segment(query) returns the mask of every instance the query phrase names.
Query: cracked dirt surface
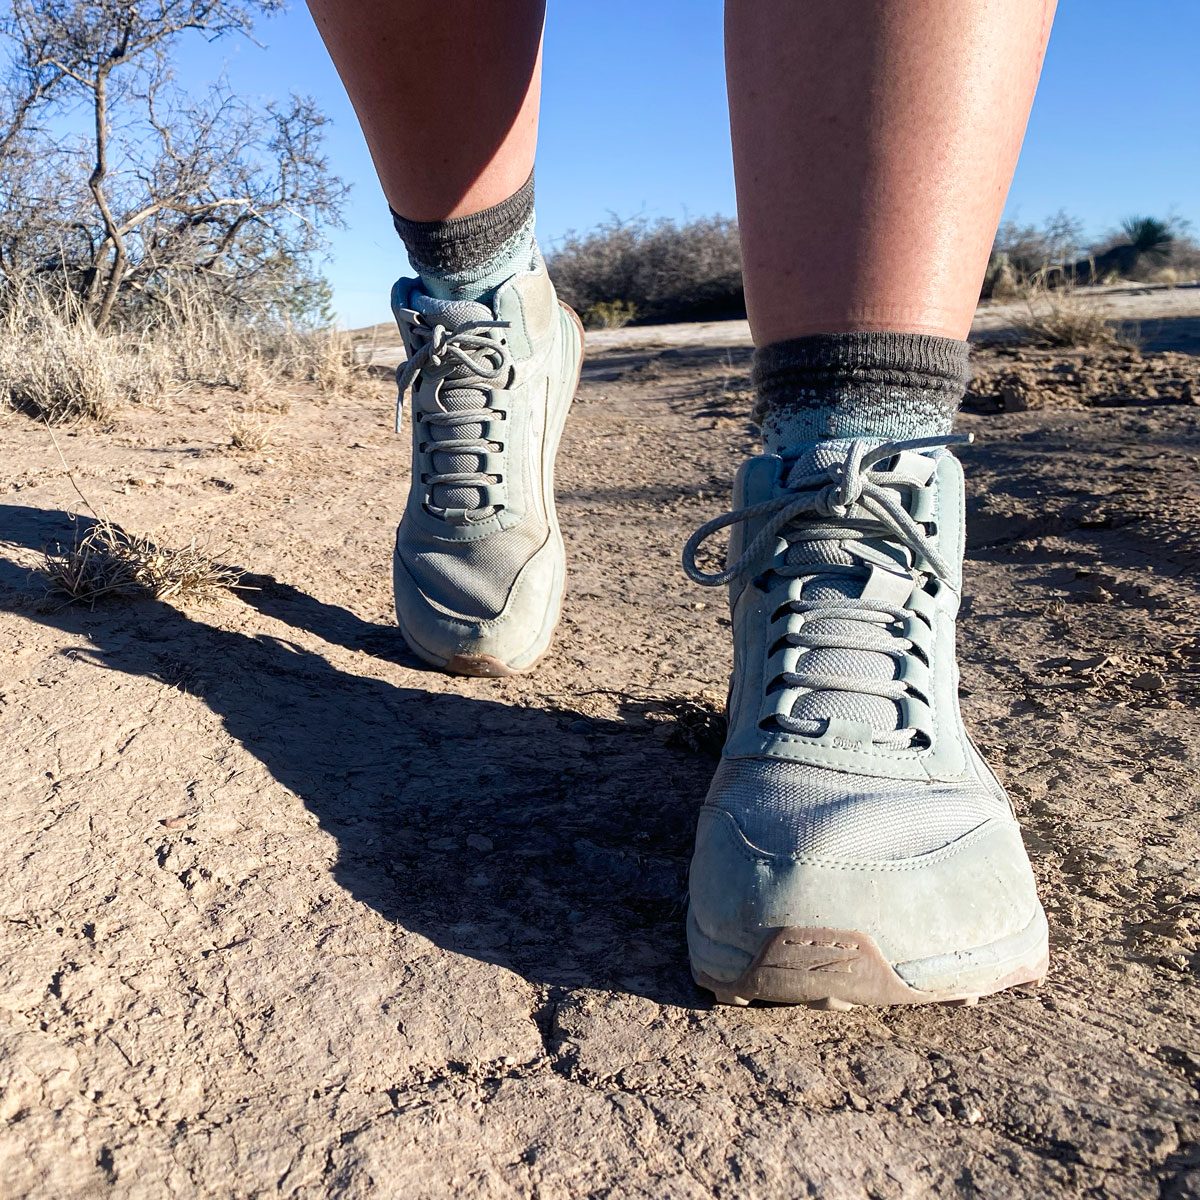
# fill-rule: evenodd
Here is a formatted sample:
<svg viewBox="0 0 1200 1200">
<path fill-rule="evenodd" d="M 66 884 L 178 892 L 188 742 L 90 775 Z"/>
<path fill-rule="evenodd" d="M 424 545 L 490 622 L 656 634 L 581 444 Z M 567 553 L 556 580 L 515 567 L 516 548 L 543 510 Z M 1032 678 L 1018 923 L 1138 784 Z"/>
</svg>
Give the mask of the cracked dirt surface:
<svg viewBox="0 0 1200 1200">
<path fill-rule="evenodd" d="M 623 350 L 618 338 L 589 363 L 561 456 L 560 504 L 572 569 L 566 613 L 553 656 L 535 677 L 501 682 L 455 680 L 422 670 L 405 651 L 390 619 L 389 542 L 406 483 L 403 446 L 390 434 L 387 383 L 330 403 L 299 392 L 262 455 L 230 451 L 221 395 L 195 395 L 59 437 L 83 490 L 113 519 L 169 544 L 201 536 L 251 572 L 252 587 L 200 609 L 151 602 L 64 609 L 46 599 L 35 568 L 41 545 L 73 538 L 73 494 L 44 431 L 19 414 L 0 417 L 0 645 L 0 1121 L 0 1191 L 5 1197 L 746 1196 L 1200 1196 L 1197 816 L 1200 512 L 1200 410 L 1168 387 L 1154 403 L 1110 387 L 1100 408 L 1037 400 L 1045 361 L 1030 369 L 1027 406 L 965 415 L 972 543 L 962 654 L 967 719 L 1019 807 L 1052 925 L 1053 968 L 1048 984 L 965 1008 L 838 1014 L 776 1008 L 714 1009 L 686 974 L 682 913 L 694 817 L 712 769 L 729 655 L 722 598 L 688 584 L 676 564 L 686 533 L 725 506 L 732 469 L 754 442 L 745 420 L 745 350 Z"/>
</svg>

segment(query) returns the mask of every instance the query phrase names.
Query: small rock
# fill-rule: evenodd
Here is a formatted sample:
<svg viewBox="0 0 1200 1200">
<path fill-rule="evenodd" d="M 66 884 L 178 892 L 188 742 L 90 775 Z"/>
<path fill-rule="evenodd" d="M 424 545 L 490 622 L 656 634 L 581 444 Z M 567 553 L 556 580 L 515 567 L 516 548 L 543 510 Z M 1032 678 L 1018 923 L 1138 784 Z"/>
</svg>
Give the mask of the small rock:
<svg viewBox="0 0 1200 1200">
<path fill-rule="evenodd" d="M 1027 411 L 1030 407 L 1030 394 L 1028 385 L 1023 379 L 1014 378 L 1004 382 L 1000 388 L 999 397 L 1002 408 L 1006 412 L 1012 412 Z"/>
<path fill-rule="evenodd" d="M 483 852 L 487 852 L 492 850 L 494 845 L 493 840 L 483 835 L 475 834 L 469 834 L 465 840 L 467 846 L 472 849 Z"/>
<path fill-rule="evenodd" d="M 1138 690 L 1148 692 L 1159 692 L 1165 689 L 1166 682 L 1162 675 L 1153 671 L 1146 671 L 1130 680 L 1131 686 Z"/>
</svg>

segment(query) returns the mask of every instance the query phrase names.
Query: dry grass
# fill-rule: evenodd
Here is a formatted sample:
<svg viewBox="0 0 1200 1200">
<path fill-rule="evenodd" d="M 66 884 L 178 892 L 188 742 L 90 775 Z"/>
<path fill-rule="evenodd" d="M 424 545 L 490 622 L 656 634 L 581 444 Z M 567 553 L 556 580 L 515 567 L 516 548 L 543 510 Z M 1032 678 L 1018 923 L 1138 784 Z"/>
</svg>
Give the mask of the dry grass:
<svg viewBox="0 0 1200 1200">
<path fill-rule="evenodd" d="M 217 309 L 199 292 L 177 292 L 163 298 L 154 316 L 140 327 L 97 331 L 76 303 L 49 294 L 45 288 L 33 285 L 10 289 L 0 305 L 0 407 L 23 410 L 55 426 L 82 420 L 110 421 L 125 404 L 159 403 L 182 386 L 193 385 L 233 390 L 261 410 L 286 410 L 288 400 L 277 398 L 285 382 L 311 382 L 324 395 L 351 393 L 366 373 L 364 361 L 355 353 L 348 335 L 335 329 L 308 329 L 273 320 L 241 320 Z"/>
<path fill-rule="evenodd" d="M 327 328 L 308 332 L 296 338 L 296 348 L 293 352 L 295 368 L 302 368 L 308 380 L 326 395 L 348 394 L 365 378 L 367 362 L 357 354 L 349 334 L 342 330 Z"/>
<path fill-rule="evenodd" d="M 1015 325 L 1021 340 L 1034 345 L 1058 348 L 1100 348 L 1122 344 L 1128 340 L 1113 326 L 1096 298 L 1086 295 L 1083 289 L 1067 286 L 1048 288 L 1040 284 L 1034 284 L 1022 289 L 1028 312 L 1016 321 Z"/>
<path fill-rule="evenodd" d="M 238 569 L 218 564 L 195 540 L 180 549 L 163 548 L 145 537 L 130 534 L 102 517 L 69 550 L 58 547 L 45 551 L 44 568 L 50 579 L 52 592 L 65 596 L 68 603 L 94 604 L 101 599 L 113 597 L 167 599 L 198 602 L 238 585 L 242 573 Z"/>
<path fill-rule="evenodd" d="M 228 420 L 228 427 L 233 448 L 246 452 L 257 453 L 265 449 L 269 443 L 274 424 L 272 417 L 272 409 L 255 404 L 247 404 L 232 412 Z"/>
<path fill-rule="evenodd" d="M 631 302 L 620 300 L 596 302 L 584 309 L 580 316 L 581 321 L 586 329 L 610 329 L 623 328 L 637 317 L 637 306 Z"/>
<path fill-rule="evenodd" d="M 172 388 L 171 375 L 152 341 L 132 335 L 119 336 L 99 332 L 69 304 L 54 304 L 43 291 L 33 290 L 19 303 L 0 308 L 0 406 L 21 409 L 55 426 L 83 419 L 106 422 L 125 404 L 157 401 Z"/>
</svg>

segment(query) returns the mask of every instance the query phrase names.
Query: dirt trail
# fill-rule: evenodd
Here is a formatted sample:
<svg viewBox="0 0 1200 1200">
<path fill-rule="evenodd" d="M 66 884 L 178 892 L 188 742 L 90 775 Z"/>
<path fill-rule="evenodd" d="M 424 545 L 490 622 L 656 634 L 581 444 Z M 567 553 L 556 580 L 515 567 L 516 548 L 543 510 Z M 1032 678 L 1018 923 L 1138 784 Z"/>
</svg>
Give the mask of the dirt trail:
<svg viewBox="0 0 1200 1200">
<path fill-rule="evenodd" d="M 681 916 L 694 817 L 712 769 L 729 658 L 723 601 L 682 578 L 678 549 L 694 525 L 724 509 L 733 466 L 749 449 L 744 348 L 648 350 L 615 338 L 590 360 L 562 453 L 560 504 L 572 570 L 566 613 L 554 653 L 540 675 L 502 683 L 451 679 L 422 670 L 405 652 L 390 617 L 389 542 L 406 484 L 403 447 L 389 431 L 389 386 L 329 403 L 298 393 L 263 454 L 230 451 L 222 396 L 195 396 L 60 438 L 83 488 L 113 519 L 172 544 L 201 535 L 253 573 L 250 589 L 196 611 L 153 602 L 64 609 L 46 603 L 34 567 L 45 542 L 71 540 L 73 495 L 43 430 L 18 414 L 0 418 L 0 630 L 0 854 L 0 1191 L 5 1197 L 732 1196 L 1200 1196 L 1197 820 L 1200 504 L 1200 408 L 1185 401 L 1197 360 L 1179 356 L 1151 405 L 1131 387 L 1087 390 L 1093 362 L 1032 365 L 1020 404 L 983 388 L 965 419 L 972 541 L 962 652 L 967 719 L 1020 809 L 1052 926 L 1053 965 L 1048 985 L 962 1008 L 871 1013 L 714 1009 L 687 977 Z M 984 355 L 981 378 L 1014 365 Z"/>
</svg>

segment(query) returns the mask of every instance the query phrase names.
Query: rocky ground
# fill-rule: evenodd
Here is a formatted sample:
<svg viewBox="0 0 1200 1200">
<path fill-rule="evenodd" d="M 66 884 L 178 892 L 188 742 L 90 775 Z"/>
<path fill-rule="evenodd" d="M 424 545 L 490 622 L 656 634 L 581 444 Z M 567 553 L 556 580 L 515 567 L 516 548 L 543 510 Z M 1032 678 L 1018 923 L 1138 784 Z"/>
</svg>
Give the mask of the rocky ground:
<svg viewBox="0 0 1200 1200">
<path fill-rule="evenodd" d="M 67 607 L 46 595 L 39 551 L 77 536 L 79 503 L 45 431 L 19 413 L 0 418 L 0 796 L 0 1191 L 5 1197 L 730 1196 L 1200 1196 L 1197 815 L 1200 516 L 1200 419 L 1193 355 L 986 350 L 966 416 L 972 535 L 962 657 L 968 722 L 1017 802 L 1052 925 L 1053 961 L 1048 984 L 963 1008 L 836 1014 L 778 1008 L 716 1009 L 687 977 L 682 917 L 693 822 L 719 747 L 729 625 L 719 597 L 685 581 L 679 549 L 694 525 L 724 509 L 733 466 L 749 449 L 745 345 L 669 344 L 633 332 L 598 339 L 562 449 L 560 502 L 572 572 L 557 648 L 539 675 L 509 682 L 459 681 L 424 670 L 405 651 L 390 618 L 389 543 L 407 478 L 383 380 L 337 401 L 297 392 L 257 453 L 229 447 L 227 396 L 191 395 L 58 436 L 80 488 L 111 519 L 172 545 L 197 537 L 247 572 L 245 589 L 198 607 L 147 601 Z"/>
</svg>

